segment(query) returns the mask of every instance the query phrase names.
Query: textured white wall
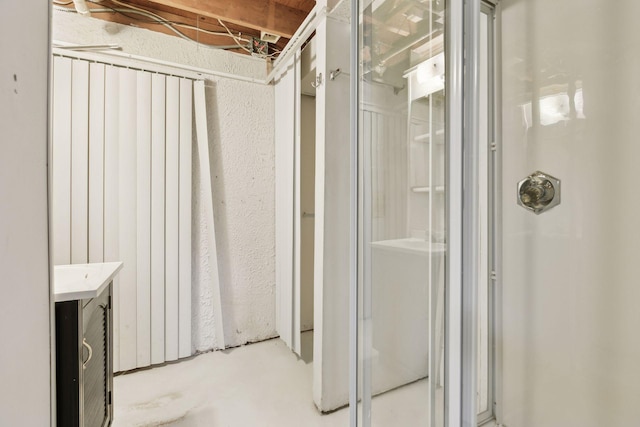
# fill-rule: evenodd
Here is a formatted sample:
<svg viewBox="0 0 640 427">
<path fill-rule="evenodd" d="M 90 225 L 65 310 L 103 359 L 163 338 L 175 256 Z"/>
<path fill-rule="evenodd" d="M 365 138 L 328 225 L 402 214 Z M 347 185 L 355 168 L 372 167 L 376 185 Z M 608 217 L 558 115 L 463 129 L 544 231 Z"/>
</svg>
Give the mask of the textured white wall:
<svg viewBox="0 0 640 427">
<path fill-rule="evenodd" d="M 274 110 L 273 87 L 246 83 L 227 79 L 221 79 L 207 87 L 208 116 L 214 209 L 225 335 L 226 343 L 231 346 L 262 340 L 276 336 L 275 327 L 275 233 Z M 204 279 L 201 283 L 202 291 L 193 293 L 202 297 L 197 305 L 203 309 L 197 317 L 196 330 L 201 330 L 198 349 L 212 348 L 206 337 L 210 332 L 208 325 L 212 319 L 212 311 L 208 309 L 209 291 Z M 200 246 L 203 256 L 207 246 L 203 242 Z M 203 265 L 202 259 L 195 259 L 196 265 Z"/>
<path fill-rule="evenodd" d="M 228 347 L 275 337 L 275 286 L 274 241 L 275 237 L 274 176 L 274 110 L 273 87 L 212 76 L 206 83 L 207 108 L 214 208 L 225 338 Z M 238 54 L 201 47 L 183 39 L 138 28 L 78 16 L 72 13 L 53 11 L 53 40 L 79 44 L 118 43 L 124 52 L 186 65 L 231 73 L 248 77 L 264 78 L 266 69 L 264 61 Z M 193 272 L 193 341 L 195 350 L 204 351 L 217 347 L 207 257 L 208 249 L 197 158 L 194 155 Z"/>
<path fill-rule="evenodd" d="M 83 18 L 72 12 L 65 12 L 54 9 L 52 19 L 52 40 L 80 44 L 117 44 L 121 46 L 123 52 L 166 61 L 254 78 L 264 78 L 266 74 L 266 66 L 264 61 L 245 55 L 241 55 L 217 49 L 208 48 L 180 38 L 139 28 L 100 20 L 92 18 Z"/>
<path fill-rule="evenodd" d="M 316 204 L 314 244 L 315 244 L 314 285 L 315 300 L 314 315 L 314 401 L 321 411 L 330 411 L 348 403 L 349 346 L 349 237 L 349 132 L 348 102 L 344 101 L 349 88 L 349 79 L 337 79 L 328 84 L 320 85 L 316 91 Z M 349 24 L 328 18 L 320 23 L 316 32 L 317 62 L 317 72 L 326 75 L 337 68 L 345 69 L 349 63 L 348 50 L 343 48 L 349 38 Z"/>
</svg>

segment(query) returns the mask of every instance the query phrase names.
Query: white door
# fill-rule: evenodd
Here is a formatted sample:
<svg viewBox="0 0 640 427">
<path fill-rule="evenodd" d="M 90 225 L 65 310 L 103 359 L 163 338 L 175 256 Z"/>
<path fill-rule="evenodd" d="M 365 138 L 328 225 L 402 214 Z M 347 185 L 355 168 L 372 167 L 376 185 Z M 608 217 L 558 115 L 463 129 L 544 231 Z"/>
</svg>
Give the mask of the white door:
<svg viewBox="0 0 640 427">
<path fill-rule="evenodd" d="M 300 221 L 301 217 L 300 198 L 296 196 L 300 183 L 300 81 L 299 54 L 290 60 L 284 73 L 275 82 L 275 120 L 276 210 L 276 328 L 282 340 L 297 354 L 301 355 L 300 330 Z"/>
<path fill-rule="evenodd" d="M 638 25 L 640 2 L 629 0 L 612 2 L 532 0 L 503 0 L 502 6 L 502 114 L 503 152 L 502 189 L 503 241 L 502 296 L 503 388 L 499 421 L 509 427 L 619 427 L 640 425 L 640 323 L 638 266 L 640 262 L 640 200 L 637 195 L 637 164 L 640 154 L 637 130 L 640 89 L 640 29 Z M 517 204 L 517 183 L 538 170 L 560 180 L 560 204 L 537 216 Z M 537 196 L 523 191 L 526 200 Z"/>
</svg>

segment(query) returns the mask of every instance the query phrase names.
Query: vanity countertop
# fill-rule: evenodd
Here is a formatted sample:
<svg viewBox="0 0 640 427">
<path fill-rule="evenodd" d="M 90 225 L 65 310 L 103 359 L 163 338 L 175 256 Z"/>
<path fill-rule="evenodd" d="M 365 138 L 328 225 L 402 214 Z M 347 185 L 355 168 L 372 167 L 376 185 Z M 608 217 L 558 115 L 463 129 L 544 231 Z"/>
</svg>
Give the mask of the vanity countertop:
<svg viewBox="0 0 640 427">
<path fill-rule="evenodd" d="M 97 297 L 112 280 L 123 266 L 123 262 L 109 262 L 105 263 L 77 264 L 54 266 L 54 290 L 55 302 L 88 299 Z"/>
<path fill-rule="evenodd" d="M 410 254 L 415 254 L 426 255 L 430 253 L 436 255 L 444 253 L 446 249 L 446 245 L 443 243 L 430 243 L 424 239 L 416 238 L 404 238 L 402 239 L 397 239 L 371 242 L 370 244 L 372 248 L 376 248 L 383 249 Z"/>
</svg>

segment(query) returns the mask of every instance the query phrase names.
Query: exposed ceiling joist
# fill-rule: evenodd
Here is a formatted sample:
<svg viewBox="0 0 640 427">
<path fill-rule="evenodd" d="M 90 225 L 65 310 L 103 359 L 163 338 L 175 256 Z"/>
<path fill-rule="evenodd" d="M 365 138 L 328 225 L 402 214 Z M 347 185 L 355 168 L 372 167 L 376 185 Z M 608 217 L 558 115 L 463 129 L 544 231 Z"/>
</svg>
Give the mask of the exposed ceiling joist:
<svg viewBox="0 0 640 427">
<path fill-rule="evenodd" d="M 275 0 L 245 0 L 241 1 L 225 0 L 148 0 L 148 4 L 156 4 L 184 10 L 203 16 L 221 20 L 254 29 L 289 38 L 294 34 L 301 22 L 305 19 L 307 12 L 283 4 Z"/>
</svg>

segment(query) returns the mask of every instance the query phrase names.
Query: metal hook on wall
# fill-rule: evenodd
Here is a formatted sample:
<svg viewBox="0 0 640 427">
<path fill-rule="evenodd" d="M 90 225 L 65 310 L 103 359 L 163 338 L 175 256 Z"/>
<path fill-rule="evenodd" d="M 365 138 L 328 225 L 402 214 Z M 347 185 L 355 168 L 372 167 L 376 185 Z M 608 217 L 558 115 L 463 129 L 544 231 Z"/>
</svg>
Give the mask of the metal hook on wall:
<svg viewBox="0 0 640 427">
<path fill-rule="evenodd" d="M 339 68 L 338 68 L 335 70 L 330 71 L 330 80 L 332 80 L 333 81 L 336 77 L 342 73 L 341 69 Z"/>
<path fill-rule="evenodd" d="M 316 77 L 315 81 L 310 83 L 312 84 L 311 85 L 314 89 L 318 87 L 322 84 L 322 73 L 319 73 Z"/>
</svg>

